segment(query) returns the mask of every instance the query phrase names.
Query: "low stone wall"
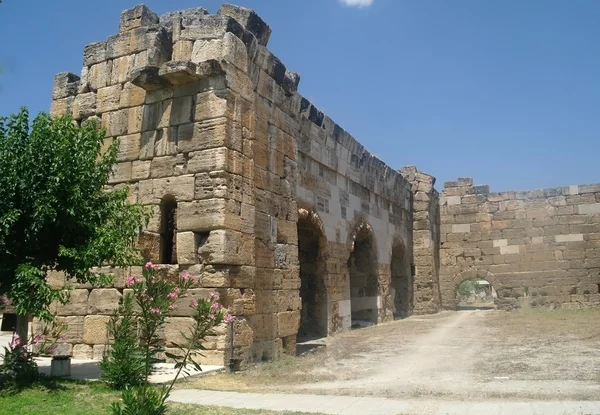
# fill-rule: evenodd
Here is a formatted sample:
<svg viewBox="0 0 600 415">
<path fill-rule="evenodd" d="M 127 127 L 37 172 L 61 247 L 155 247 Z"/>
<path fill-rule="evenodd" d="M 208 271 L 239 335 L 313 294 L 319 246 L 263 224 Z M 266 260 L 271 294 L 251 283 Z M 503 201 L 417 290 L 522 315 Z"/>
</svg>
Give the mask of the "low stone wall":
<svg viewBox="0 0 600 415">
<path fill-rule="evenodd" d="M 473 179 L 463 178 L 453 182 L 447 182 L 440 199 L 441 217 L 441 264 L 440 283 L 444 308 L 454 308 L 457 286 L 467 278 L 484 278 L 493 285 L 498 294 L 497 304 L 507 309 L 523 306 L 574 307 L 598 306 L 600 298 L 600 184 L 561 187 L 517 192 L 489 193 L 489 186 L 473 186 Z"/>
</svg>

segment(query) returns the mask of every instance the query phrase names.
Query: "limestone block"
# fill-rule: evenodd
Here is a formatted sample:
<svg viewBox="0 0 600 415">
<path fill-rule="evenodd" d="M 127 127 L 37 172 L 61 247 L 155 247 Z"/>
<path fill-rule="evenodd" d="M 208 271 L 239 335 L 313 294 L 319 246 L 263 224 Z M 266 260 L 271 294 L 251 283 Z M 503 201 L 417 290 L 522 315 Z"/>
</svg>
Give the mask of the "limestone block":
<svg viewBox="0 0 600 415">
<path fill-rule="evenodd" d="M 117 156 L 117 161 L 132 161 L 138 159 L 140 154 L 140 150 L 141 134 L 137 133 L 138 134 L 134 134 L 123 136 L 118 138 L 119 146 L 119 150 Z"/>
<path fill-rule="evenodd" d="M 190 61 L 191 59 L 193 49 L 194 45 L 194 41 L 188 40 L 179 40 L 174 43 L 173 50 L 173 61 Z"/>
<path fill-rule="evenodd" d="M 173 176 L 181 174 L 181 170 L 178 170 L 178 166 L 182 166 L 185 162 L 184 158 L 182 154 L 178 154 L 177 156 L 172 156 L 156 157 L 152 159 L 151 166 L 151 177 L 157 178 Z"/>
<path fill-rule="evenodd" d="M 50 111 L 50 115 L 53 117 L 58 117 L 67 114 L 71 115 L 74 101 L 75 97 L 68 97 L 52 101 Z"/>
<path fill-rule="evenodd" d="M 89 44 L 84 48 L 84 66 L 90 66 L 101 62 L 106 60 L 106 42 L 97 42 Z"/>
<path fill-rule="evenodd" d="M 145 100 L 146 91 L 136 86 L 131 83 L 126 82 L 123 87 L 120 98 L 120 107 L 124 108 L 129 107 L 139 106 L 143 104 Z"/>
<path fill-rule="evenodd" d="M 103 61 L 89 67 L 88 74 L 88 84 L 91 91 L 95 92 L 99 89 L 110 85 L 112 66 L 112 62 Z"/>
<path fill-rule="evenodd" d="M 188 317 L 194 315 L 195 310 L 190 306 L 194 300 L 202 299 L 206 299 L 209 295 L 212 290 L 207 288 L 195 288 L 187 291 L 187 296 L 179 299 L 175 302 L 176 308 L 173 312 L 173 317 Z"/>
<path fill-rule="evenodd" d="M 455 233 L 467 233 L 471 231 L 470 229 L 471 225 L 469 224 L 454 224 L 456 225 L 452 225 L 452 232 Z"/>
<path fill-rule="evenodd" d="M 232 91 L 236 92 L 244 99 L 251 102 L 254 100 L 254 89 L 253 84 L 248 75 L 239 69 L 233 66 L 229 66 L 227 69 L 226 77 L 228 85 Z"/>
<path fill-rule="evenodd" d="M 187 341 L 182 335 L 182 333 L 188 336 L 190 335 L 190 331 L 194 324 L 194 319 L 187 317 L 170 317 L 166 319 L 164 328 L 165 338 L 165 342 L 167 347 L 171 346 L 171 347 L 175 344 L 181 345 L 185 345 Z"/>
<path fill-rule="evenodd" d="M 191 56 L 191 62 L 196 63 L 196 64 L 210 60 L 215 60 L 220 61 L 223 57 L 223 40 L 219 39 L 212 39 L 208 40 L 198 40 L 194 42 L 194 44 Z"/>
<path fill-rule="evenodd" d="M 128 111 L 127 122 L 127 132 L 130 134 L 136 133 L 140 133 L 142 130 L 143 121 L 143 117 L 144 111 L 142 106 L 138 106 L 136 107 L 130 108 L 126 111 Z M 124 89 L 124 93 L 126 93 Z"/>
<path fill-rule="evenodd" d="M 159 76 L 165 79 L 171 84 L 175 86 L 184 85 L 186 89 L 189 84 L 198 81 L 199 77 L 197 73 L 197 65 L 187 60 L 178 61 L 172 60 L 161 65 L 159 72 Z"/>
<path fill-rule="evenodd" d="M 241 228 L 240 206 L 238 202 L 222 199 L 207 199 L 203 200 L 197 200 L 190 202 L 183 202 L 178 204 L 177 215 L 178 231 L 196 231 L 201 232 L 226 227 L 237 229 Z"/>
<path fill-rule="evenodd" d="M 84 316 L 72 316 L 70 317 L 59 317 L 58 321 L 63 323 L 67 325 L 67 332 L 63 333 L 64 337 L 64 341 L 68 343 L 79 343 L 83 341 L 83 330 Z"/>
<path fill-rule="evenodd" d="M 109 316 L 99 316 L 89 315 L 84 318 L 83 327 L 83 341 L 87 344 L 91 345 L 100 344 L 108 344 L 108 337 L 107 324 L 110 318 Z"/>
<path fill-rule="evenodd" d="M 252 246 L 254 242 L 250 236 L 234 231 L 227 229 L 220 229 L 211 231 L 207 240 L 198 250 L 198 254 L 203 261 L 208 264 L 233 265 L 252 265 L 253 253 Z"/>
<path fill-rule="evenodd" d="M 132 162 L 132 180 L 142 180 L 150 178 L 150 173 L 151 161 L 143 161 L 137 160 Z"/>
<path fill-rule="evenodd" d="M 227 32 L 231 32 L 241 37 L 244 31 L 241 25 L 235 20 L 227 16 L 211 15 L 206 15 L 201 20 L 200 24 L 187 26 L 182 29 L 177 40 L 219 39 L 221 39 Z"/>
<path fill-rule="evenodd" d="M 93 357 L 93 351 L 92 347 L 86 344 L 76 344 L 75 346 L 74 344 L 72 351 L 72 355 L 73 359 L 91 360 Z"/>
<path fill-rule="evenodd" d="M 199 122 L 209 119 L 222 117 L 226 117 L 233 112 L 234 103 L 233 100 L 227 98 L 226 93 L 221 91 L 208 91 L 197 94 L 196 99 L 196 103 L 194 121 Z"/>
<path fill-rule="evenodd" d="M 133 84 L 147 91 L 148 93 L 166 89 L 172 85 L 165 79 L 159 75 L 159 67 L 155 66 L 149 66 L 148 62 L 140 63 L 136 62 L 133 69 L 130 72 L 127 80 Z"/>
<path fill-rule="evenodd" d="M 159 18 L 157 14 L 152 11 L 146 6 L 142 4 L 126 10 L 121 13 L 119 31 L 123 32 L 140 27 L 147 26 L 159 23 Z"/>
<path fill-rule="evenodd" d="M 188 152 L 220 147 L 227 147 L 241 152 L 242 148 L 242 142 L 241 131 L 233 126 L 236 125 L 224 117 L 219 117 L 192 124 L 188 124 L 180 125 L 178 129 L 178 150 L 184 152 Z"/>
<path fill-rule="evenodd" d="M 155 134 L 153 138 L 154 144 L 154 157 L 170 156 L 178 155 L 177 154 L 176 131 L 176 127 L 170 127 L 168 128 L 164 128 L 160 130 L 155 131 Z M 147 134 L 148 132 L 144 133 Z"/>
<path fill-rule="evenodd" d="M 56 100 L 76 95 L 78 90 L 79 86 L 80 77 L 72 73 L 68 72 L 63 72 L 58 74 L 54 77 L 54 81 L 52 95 L 52 99 Z"/>
<path fill-rule="evenodd" d="M 101 361 L 108 351 L 108 347 L 105 345 L 93 345 L 92 358 L 92 359 L 97 361 Z"/>
<path fill-rule="evenodd" d="M 583 234 L 568 234 L 566 235 L 556 235 L 554 240 L 558 243 L 567 242 L 574 242 L 581 241 L 585 240 Z"/>
<path fill-rule="evenodd" d="M 224 171 L 240 175 L 242 172 L 242 168 L 239 161 L 241 154 L 223 147 L 219 148 L 215 148 L 199 151 L 194 151 L 189 154 L 188 166 L 187 173 L 195 173 L 219 171 Z M 180 147 L 181 142 L 178 142 L 178 146 L 181 152 L 181 145 Z"/>
<path fill-rule="evenodd" d="M 277 313 L 277 337 L 284 337 L 290 335 L 296 335 L 298 332 L 300 321 L 300 311 L 292 311 L 288 312 Z"/>
<path fill-rule="evenodd" d="M 110 112 L 106 112 L 102 114 L 102 126 L 106 131 L 107 137 L 122 136 L 128 133 L 129 118 L 128 110 L 126 109 Z"/>
<path fill-rule="evenodd" d="M 253 34 L 257 39 L 260 45 L 267 46 L 271 33 L 271 28 L 252 10 L 242 7 L 229 4 L 223 4 L 220 8 L 218 12 L 219 15 L 229 16 L 236 20 L 243 28 Z"/>
<path fill-rule="evenodd" d="M 582 214 L 589 215 L 596 214 L 600 214 L 600 203 L 595 203 L 593 204 L 582 204 L 577 207 L 578 209 L 578 213 L 584 215 Z"/>
<path fill-rule="evenodd" d="M 69 301 L 67 304 L 63 305 L 56 303 L 56 315 L 61 316 L 78 316 L 87 314 L 88 304 L 88 297 L 89 293 L 87 289 L 76 289 L 69 292 Z"/>
<path fill-rule="evenodd" d="M 72 112 L 74 119 L 79 120 L 92 116 L 96 113 L 96 94 L 92 92 L 77 95 L 74 99 L 73 104 L 73 110 Z"/>
<path fill-rule="evenodd" d="M 248 71 L 248 50 L 242 40 L 238 37 L 231 33 L 226 33 L 223 38 L 222 43 L 222 57 L 228 62 L 232 64 L 242 71 Z"/>
<path fill-rule="evenodd" d="M 195 232 L 178 232 L 176 236 L 177 242 L 177 263 L 181 265 L 185 265 L 194 264 L 197 262 L 197 238 Z"/>
<path fill-rule="evenodd" d="M 136 245 L 141 251 L 144 260 L 149 261 L 155 263 L 160 263 L 160 234 L 152 232 L 145 231 L 140 234 Z"/>
<path fill-rule="evenodd" d="M 192 122 L 193 108 L 193 99 L 191 96 L 175 98 L 172 104 L 170 118 L 170 125 L 175 125 L 186 124 Z"/>
<path fill-rule="evenodd" d="M 111 288 L 109 289 L 93 289 L 89 295 L 88 304 L 88 314 L 96 314 L 107 315 L 112 314 L 115 309 L 118 308 L 119 302 L 121 295 L 117 289 Z"/>
<path fill-rule="evenodd" d="M 131 180 L 132 174 L 132 163 L 128 161 L 129 162 L 124 162 L 118 163 L 114 166 L 109 179 L 109 184 L 114 184 L 118 183 L 127 182 Z"/>
<path fill-rule="evenodd" d="M 172 195 L 179 202 L 194 200 L 194 190 L 195 178 L 191 175 L 186 175 L 184 176 L 171 177 L 155 179 L 152 182 L 152 194 L 154 203 L 160 202 L 161 199 L 166 195 Z M 178 229 L 181 229 L 178 223 Z"/>
<path fill-rule="evenodd" d="M 55 271 L 49 271 L 47 275 L 46 281 L 50 287 L 55 288 L 62 288 L 65 286 L 66 282 L 65 276 L 63 272 Z"/>
</svg>

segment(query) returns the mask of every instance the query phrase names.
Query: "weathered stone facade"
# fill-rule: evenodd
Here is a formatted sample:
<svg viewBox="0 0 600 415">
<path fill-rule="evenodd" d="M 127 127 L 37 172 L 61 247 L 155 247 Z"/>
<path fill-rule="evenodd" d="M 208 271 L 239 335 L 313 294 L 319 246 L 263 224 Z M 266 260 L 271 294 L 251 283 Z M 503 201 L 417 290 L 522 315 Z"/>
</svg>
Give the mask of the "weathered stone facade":
<svg viewBox="0 0 600 415">
<path fill-rule="evenodd" d="M 204 297 L 212 288 L 220 291 L 224 305 L 236 316 L 232 350 L 230 332 L 225 329 L 207 343 L 205 363 L 228 364 L 232 358 L 238 366 L 295 353 L 298 338 L 324 336 L 350 329 L 354 324 L 376 323 L 455 307 L 456 288 L 464 278 L 486 278 L 498 292 L 498 305 L 505 308 L 548 303 L 566 305 L 598 303 L 600 260 L 600 186 L 581 186 L 530 192 L 493 194 L 485 187 L 473 187 L 470 178 L 447 184 L 441 196 L 434 188 L 435 178 L 411 166 L 396 170 L 382 162 L 297 92 L 300 78 L 266 48 L 272 30 L 252 10 L 224 4 L 215 16 L 200 7 L 159 16 L 141 5 L 122 13 L 119 34 L 85 48 L 82 76 L 66 73 L 56 75 L 51 114 L 71 113 L 78 122 L 97 119 L 106 130 L 106 144 L 119 140 L 120 152 L 110 185 L 129 188 L 131 201 L 154 207 L 154 216 L 139 242 L 148 260 L 166 265 L 171 273 L 185 270 L 199 278 L 201 286 L 191 294 Z M 69 305 L 54 308 L 57 315 L 69 323 L 70 329 L 62 348 L 76 357 L 101 358 L 108 342 L 105 323 L 125 291 L 125 275 L 141 273 L 140 269 L 112 270 L 117 276 L 113 286 L 96 289 L 77 285 Z M 163 333 L 166 343 L 178 340 L 180 331 L 190 323 L 185 307 L 179 307 Z M 66 282 L 55 274 L 51 282 L 59 287 Z"/>
<path fill-rule="evenodd" d="M 297 92 L 299 76 L 288 70 L 266 47 L 272 30 L 251 10 L 225 4 L 215 16 L 200 8 L 158 16 L 143 5 L 123 12 L 118 35 L 86 47 L 81 77 L 66 72 L 56 76 L 51 114 L 70 113 L 80 122 L 96 118 L 106 130 L 106 143 L 120 141 L 119 161 L 110 182 L 113 187 L 129 186 L 131 201 L 155 207 L 155 216 L 139 241 L 148 259 L 172 267 L 173 272 L 185 270 L 199 277 L 204 291 L 218 288 L 226 305 L 236 316 L 233 358 L 242 363 L 277 358 L 282 352 L 295 353 L 297 337 L 322 336 L 349 329 L 355 321 L 380 322 L 417 312 L 436 312 L 440 306 L 436 267 L 430 256 L 436 247 L 435 192 L 432 178 L 411 167 L 407 176 L 387 166 Z M 124 291 L 123 276 L 129 271 L 119 271 L 116 285 L 100 289 L 77 287 L 71 304 L 55 311 L 73 323 L 67 347 L 78 357 L 100 357 L 107 342 L 104 324 Z M 212 344 L 209 361 L 222 363 L 231 357 L 226 332 Z M 176 315 L 165 330 L 167 344 L 187 322 L 186 315 Z M 413 236 L 417 242 L 418 265 L 413 262 Z M 415 293 L 413 281 L 428 293 Z M 413 204 L 419 204 L 418 217 L 413 217 Z"/>
<path fill-rule="evenodd" d="M 529 306 L 543 306 L 576 308 L 600 305 L 600 185 L 569 186 L 529 191 L 490 193 L 488 186 L 474 186 L 471 178 L 461 178 L 454 182 L 447 182 L 440 199 L 441 209 L 441 263 L 440 284 L 443 306 L 447 308 L 455 308 L 457 286 L 463 281 L 472 278 L 483 278 L 492 284 L 498 294 L 497 306 L 507 309 Z"/>
</svg>

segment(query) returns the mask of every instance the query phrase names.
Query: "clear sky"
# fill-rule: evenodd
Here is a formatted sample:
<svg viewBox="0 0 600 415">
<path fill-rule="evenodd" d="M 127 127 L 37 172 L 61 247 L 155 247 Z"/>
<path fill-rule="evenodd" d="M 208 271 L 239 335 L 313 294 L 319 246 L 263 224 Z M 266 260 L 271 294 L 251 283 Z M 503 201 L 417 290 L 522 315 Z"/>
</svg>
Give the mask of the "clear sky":
<svg viewBox="0 0 600 415">
<path fill-rule="evenodd" d="M 274 28 L 269 47 L 292 70 L 301 74 L 300 92 L 394 169 L 410 163 L 437 177 L 437 189 L 443 189 L 443 181 L 472 176 L 477 184 L 489 184 L 493 191 L 525 189 L 600 182 L 600 0 L 454 0 L 346 0 L 346 5 L 339 0 L 228 0 L 255 10 Z M 34 113 L 49 109 L 53 75 L 63 71 L 80 72 L 84 45 L 117 33 L 120 11 L 135 5 L 137 1 L 119 0 L 88 1 L 76 0 L 4 0 L 0 6 L 0 115 L 7 115 L 26 105 Z M 149 0 L 145 4 L 158 13 L 199 6 L 216 13 L 221 1 Z"/>
</svg>

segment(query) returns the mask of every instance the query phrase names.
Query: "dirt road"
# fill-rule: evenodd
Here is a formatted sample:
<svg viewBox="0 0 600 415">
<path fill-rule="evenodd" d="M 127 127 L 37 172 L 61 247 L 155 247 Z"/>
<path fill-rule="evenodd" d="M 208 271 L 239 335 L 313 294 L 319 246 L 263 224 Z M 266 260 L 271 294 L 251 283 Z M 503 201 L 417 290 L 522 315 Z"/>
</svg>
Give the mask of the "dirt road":
<svg viewBox="0 0 600 415">
<path fill-rule="evenodd" d="M 326 348 L 306 356 L 263 365 L 239 375 L 226 375 L 211 382 L 217 388 L 245 389 L 366 396 L 371 395 L 399 398 L 417 398 L 465 400 L 516 399 L 557 399 L 578 400 L 599 399 L 600 392 L 600 310 L 579 312 L 565 310 L 521 312 L 510 313 L 492 310 L 448 312 L 427 316 L 419 316 L 345 333 L 328 338 Z"/>
</svg>

